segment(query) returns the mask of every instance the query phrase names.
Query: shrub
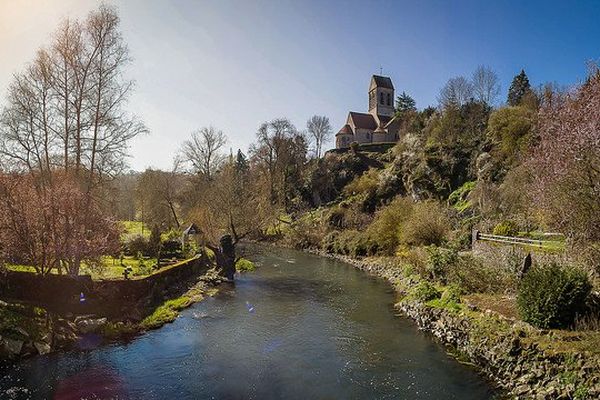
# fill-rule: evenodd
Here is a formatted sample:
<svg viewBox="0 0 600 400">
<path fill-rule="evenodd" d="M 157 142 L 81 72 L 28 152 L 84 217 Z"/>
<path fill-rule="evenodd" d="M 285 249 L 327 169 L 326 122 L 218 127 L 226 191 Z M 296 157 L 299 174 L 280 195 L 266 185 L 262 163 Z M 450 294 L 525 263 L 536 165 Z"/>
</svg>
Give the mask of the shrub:
<svg viewBox="0 0 600 400">
<path fill-rule="evenodd" d="M 413 299 L 424 303 L 441 297 L 440 291 L 435 288 L 432 284 L 426 281 L 422 281 L 418 284 L 411 290 L 410 295 Z"/>
<path fill-rule="evenodd" d="M 495 235 L 506 236 L 515 236 L 518 232 L 518 227 L 514 222 L 510 221 L 502 221 L 495 226 L 493 230 L 493 234 Z"/>
<path fill-rule="evenodd" d="M 485 263 L 471 255 L 460 255 L 455 263 L 446 271 L 446 281 L 451 284 L 458 285 L 465 293 L 488 293 L 513 292 L 516 287 L 516 275 L 506 268 L 502 268 L 497 265 L 492 265 Z"/>
<path fill-rule="evenodd" d="M 144 254 L 148 254 L 148 240 L 144 237 L 140 235 L 136 235 L 127 241 L 125 245 L 125 254 L 131 256 L 136 256 L 140 253 Z"/>
<path fill-rule="evenodd" d="M 161 257 L 167 259 L 174 258 L 178 258 L 182 257 L 181 242 L 178 240 L 171 239 L 167 240 L 163 240 L 161 243 Z"/>
<path fill-rule="evenodd" d="M 517 304 L 520 316 L 525 321 L 540 328 L 562 328 L 567 327 L 573 323 L 576 316 L 584 310 L 586 300 L 592 287 L 587 274 L 581 270 L 568 266 L 562 266 L 555 263 L 538 267 L 531 270 L 525 275 L 520 285 L 517 300 Z"/>
<path fill-rule="evenodd" d="M 235 266 L 237 271 L 240 272 L 250 272 L 255 270 L 256 268 L 255 264 L 251 261 L 247 259 L 243 258 L 239 258 L 241 259 L 238 259 Z"/>
<path fill-rule="evenodd" d="M 428 201 L 414 204 L 412 213 L 402 226 L 399 239 L 401 243 L 414 246 L 427 245 L 439 245 L 444 242 L 449 231 L 450 223 L 441 206 L 437 202 Z"/>
<path fill-rule="evenodd" d="M 387 206 L 378 211 L 373 222 L 368 228 L 367 233 L 372 240 L 377 243 L 381 252 L 387 255 L 393 255 L 398 245 L 399 239 L 399 229 L 410 216 L 414 204 L 407 198 L 398 197 Z"/>
<path fill-rule="evenodd" d="M 427 249 L 428 256 L 427 267 L 430 277 L 437 280 L 445 281 L 448 273 L 452 266 L 456 264 L 458 260 L 458 254 L 455 250 L 451 249 L 440 248 L 435 246 L 429 246 Z"/>
</svg>

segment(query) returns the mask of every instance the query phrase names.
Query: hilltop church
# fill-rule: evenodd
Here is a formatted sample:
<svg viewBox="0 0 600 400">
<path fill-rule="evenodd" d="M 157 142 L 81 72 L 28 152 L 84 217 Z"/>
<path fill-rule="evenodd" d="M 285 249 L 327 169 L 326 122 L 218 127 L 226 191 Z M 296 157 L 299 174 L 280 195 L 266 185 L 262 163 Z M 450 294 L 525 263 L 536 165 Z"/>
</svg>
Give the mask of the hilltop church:
<svg viewBox="0 0 600 400">
<path fill-rule="evenodd" d="M 369 87 L 369 113 L 349 112 L 346 123 L 336 135 L 336 148 L 341 149 L 348 148 L 353 141 L 359 144 L 374 143 L 393 143 L 398 141 L 399 121 L 394 117 L 395 113 L 394 102 L 394 87 L 390 78 L 388 77 L 373 75 Z"/>
</svg>

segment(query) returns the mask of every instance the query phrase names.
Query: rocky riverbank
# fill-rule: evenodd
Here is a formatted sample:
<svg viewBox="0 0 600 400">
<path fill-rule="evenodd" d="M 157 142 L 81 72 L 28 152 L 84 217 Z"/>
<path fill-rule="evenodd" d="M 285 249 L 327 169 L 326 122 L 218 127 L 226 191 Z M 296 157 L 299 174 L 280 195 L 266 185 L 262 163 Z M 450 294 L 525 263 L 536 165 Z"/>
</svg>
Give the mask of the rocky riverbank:
<svg viewBox="0 0 600 400">
<path fill-rule="evenodd" d="M 472 364 L 506 393 L 508 398 L 521 399 L 600 399 L 600 358 L 597 353 L 573 351 L 559 351 L 545 349 L 542 343 L 556 339 L 552 331 L 538 330 L 518 320 L 511 319 L 490 310 L 481 310 L 465 301 L 458 307 L 447 307 L 420 302 L 407 295 L 418 283 L 411 278 L 404 276 L 402 268 L 392 259 L 371 259 L 359 260 L 317 251 L 311 251 L 317 254 L 342 260 L 370 274 L 386 279 L 394 286 L 400 299 L 395 308 L 402 314 L 414 320 L 419 328 L 430 333 L 449 348 L 450 352 L 460 361 Z"/>
<path fill-rule="evenodd" d="M 161 293 L 162 303 L 148 310 L 146 306 L 139 305 L 126 316 L 110 319 L 101 315 L 74 315 L 70 314 L 60 315 L 52 314 L 41 308 L 24 304 L 0 302 L 0 360 L 9 361 L 66 350 L 76 347 L 85 347 L 92 343 L 96 344 L 130 338 L 147 330 L 154 329 L 174 320 L 182 309 L 186 308 L 208 296 L 214 295 L 218 290 L 217 286 L 223 281 L 212 269 L 200 278 L 179 297 L 173 298 L 171 289 Z M 172 288 L 174 292 L 180 293 L 180 288 Z"/>
</svg>

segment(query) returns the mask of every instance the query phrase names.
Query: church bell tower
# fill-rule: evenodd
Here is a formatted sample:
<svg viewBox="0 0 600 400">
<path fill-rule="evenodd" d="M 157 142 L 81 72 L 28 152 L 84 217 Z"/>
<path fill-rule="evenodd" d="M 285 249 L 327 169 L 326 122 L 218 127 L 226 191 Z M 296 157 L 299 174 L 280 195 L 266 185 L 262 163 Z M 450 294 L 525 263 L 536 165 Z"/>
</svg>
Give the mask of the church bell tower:
<svg viewBox="0 0 600 400">
<path fill-rule="evenodd" d="M 395 112 L 394 103 L 394 89 L 391 78 L 377 75 L 373 75 L 369 87 L 369 113 L 375 117 L 380 116 L 393 117 Z"/>
</svg>

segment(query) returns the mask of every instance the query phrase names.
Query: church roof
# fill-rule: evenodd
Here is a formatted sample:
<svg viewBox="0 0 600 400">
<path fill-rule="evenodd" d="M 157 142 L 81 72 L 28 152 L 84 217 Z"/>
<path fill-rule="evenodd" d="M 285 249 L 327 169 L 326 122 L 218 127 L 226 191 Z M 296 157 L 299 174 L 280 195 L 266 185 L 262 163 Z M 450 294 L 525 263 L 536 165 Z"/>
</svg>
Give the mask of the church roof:
<svg viewBox="0 0 600 400">
<path fill-rule="evenodd" d="M 352 120 L 355 127 L 362 129 L 375 130 L 377 127 L 377 123 L 372 115 L 367 113 L 349 112 L 349 120 Z"/>
<path fill-rule="evenodd" d="M 349 124 L 345 124 L 336 135 L 336 136 L 341 135 L 347 134 L 352 135 L 353 133 L 352 129 Z"/>
<path fill-rule="evenodd" d="M 385 88 L 390 89 L 394 89 L 391 79 L 392 78 L 376 75 L 372 75 L 372 79 L 375 83 L 375 87 Z"/>
<path fill-rule="evenodd" d="M 386 126 L 393 118 L 393 117 L 382 115 L 377 115 L 378 123 L 381 126 L 386 127 Z"/>
</svg>

